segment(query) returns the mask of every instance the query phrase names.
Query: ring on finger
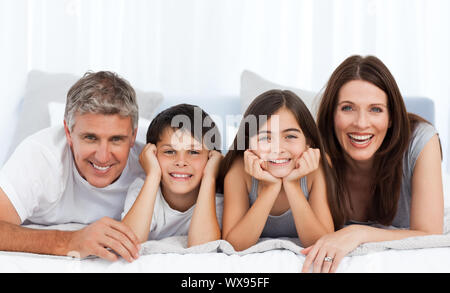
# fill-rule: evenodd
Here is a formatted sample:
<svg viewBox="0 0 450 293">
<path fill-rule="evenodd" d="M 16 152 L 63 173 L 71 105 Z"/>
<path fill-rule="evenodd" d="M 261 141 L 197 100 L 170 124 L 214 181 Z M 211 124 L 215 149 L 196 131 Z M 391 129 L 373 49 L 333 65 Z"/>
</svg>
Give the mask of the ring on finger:
<svg viewBox="0 0 450 293">
<path fill-rule="evenodd" d="M 333 257 L 327 256 L 324 258 L 325 263 L 326 262 L 332 262 L 333 261 Z"/>
</svg>

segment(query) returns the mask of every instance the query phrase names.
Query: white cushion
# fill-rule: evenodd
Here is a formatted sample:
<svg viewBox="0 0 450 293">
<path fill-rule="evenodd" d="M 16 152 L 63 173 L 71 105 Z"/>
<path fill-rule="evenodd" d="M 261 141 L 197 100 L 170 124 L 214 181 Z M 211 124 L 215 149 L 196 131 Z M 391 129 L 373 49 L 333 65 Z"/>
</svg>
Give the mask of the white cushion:
<svg viewBox="0 0 450 293">
<path fill-rule="evenodd" d="M 241 110 L 243 114 L 247 108 L 253 100 L 255 98 L 259 95 L 269 90 L 276 89 L 285 90 L 289 90 L 293 92 L 302 99 L 302 100 L 314 116 L 316 115 L 316 109 L 318 102 L 319 98 L 316 99 L 317 93 L 296 88 L 277 84 L 273 82 L 267 80 L 253 72 L 246 70 L 244 70 L 241 75 L 240 99 L 241 105 Z"/>
<path fill-rule="evenodd" d="M 59 103 L 64 105 L 66 101 L 66 96 L 69 89 L 80 77 L 71 74 L 63 73 L 50 73 L 34 70 L 29 72 L 24 96 L 22 102 L 20 114 L 16 131 L 7 158 L 10 155 L 21 141 L 28 136 L 42 129 L 52 125 L 50 120 L 51 116 L 49 111 L 51 102 Z M 145 92 L 135 89 L 139 108 L 139 116 L 149 121 L 153 118 L 155 111 L 161 103 L 163 99 L 162 94 L 155 92 Z M 62 124 L 64 121 L 56 116 L 51 118 Z M 55 109 L 58 109 L 57 104 Z"/>
</svg>

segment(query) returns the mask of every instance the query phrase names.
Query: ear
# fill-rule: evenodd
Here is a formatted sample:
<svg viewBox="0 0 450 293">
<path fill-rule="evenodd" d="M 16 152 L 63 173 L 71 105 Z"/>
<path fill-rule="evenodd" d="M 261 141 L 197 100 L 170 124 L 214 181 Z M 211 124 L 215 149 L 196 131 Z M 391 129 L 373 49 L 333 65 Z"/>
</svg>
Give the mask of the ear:
<svg viewBox="0 0 450 293">
<path fill-rule="evenodd" d="M 67 142 L 71 148 L 73 145 L 73 143 L 71 138 L 71 134 L 67 125 L 66 121 L 64 119 L 64 126 L 66 138 Z"/>
<path fill-rule="evenodd" d="M 134 134 L 131 139 L 131 147 L 133 147 L 135 143 L 137 135 L 138 130 L 137 126 L 134 130 Z"/>
</svg>

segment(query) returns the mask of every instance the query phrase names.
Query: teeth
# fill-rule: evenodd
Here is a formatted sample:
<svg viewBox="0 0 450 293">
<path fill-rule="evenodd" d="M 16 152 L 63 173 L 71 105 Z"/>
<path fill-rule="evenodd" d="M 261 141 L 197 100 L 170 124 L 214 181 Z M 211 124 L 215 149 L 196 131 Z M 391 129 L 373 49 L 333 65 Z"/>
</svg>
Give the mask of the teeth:
<svg viewBox="0 0 450 293">
<path fill-rule="evenodd" d="M 94 167 L 95 168 L 101 171 L 104 171 L 110 168 L 112 166 L 108 166 L 102 167 L 97 165 L 93 163 L 92 164 Z"/>
<path fill-rule="evenodd" d="M 280 164 L 285 163 L 289 161 L 289 159 L 282 159 L 278 160 L 268 160 L 273 163 Z"/>
<path fill-rule="evenodd" d="M 373 135 L 357 135 L 349 134 L 350 138 L 351 138 L 355 140 L 367 140 L 371 138 L 372 138 Z"/>
<path fill-rule="evenodd" d="M 175 174 L 171 173 L 171 177 L 172 176 L 176 178 L 187 178 L 192 176 L 188 174 Z"/>
</svg>

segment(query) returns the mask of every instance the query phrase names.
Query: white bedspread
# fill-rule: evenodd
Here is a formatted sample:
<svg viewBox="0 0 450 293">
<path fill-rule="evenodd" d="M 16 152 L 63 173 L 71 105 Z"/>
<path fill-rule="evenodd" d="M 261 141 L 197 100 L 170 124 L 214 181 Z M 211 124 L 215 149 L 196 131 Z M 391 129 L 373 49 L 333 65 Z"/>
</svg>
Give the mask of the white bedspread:
<svg viewBox="0 0 450 293">
<path fill-rule="evenodd" d="M 122 259 L 112 263 L 96 257 L 89 257 L 81 260 L 69 257 L 0 251 L 0 272 L 155 272 L 197 273 L 201 272 L 214 273 L 241 273 L 300 272 L 305 258 L 300 252 L 301 248 L 297 239 L 261 239 L 257 244 L 242 252 L 236 252 L 230 244 L 222 239 L 187 249 L 187 237 L 178 236 L 156 241 L 149 241 L 143 244 L 140 253 L 140 257 L 131 264 Z M 444 234 L 409 238 L 393 241 L 366 243 L 361 245 L 342 260 L 337 272 L 415 272 L 450 272 L 450 213 L 448 196 L 450 195 L 449 174 L 444 174 L 444 186 L 446 207 L 444 222 Z M 35 228 L 54 229 L 80 229 L 82 225 L 71 224 L 46 227 L 30 226 Z"/>
<path fill-rule="evenodd" d="M 12 252 L 0 252 L 0 272 L 135 272 L 218 273 L 241 273 L 300 272 L 305 258 L 300 252 L 302 248 L 297 239 L 271 239 L 263 238 L 255 245 L 246 250 L 238 252 L 225 240 L 212 241 L 198 246 L 187 248 L 187 240 L 185 236 L 176 236 L 157 241 L 149 241 L 143 244 L 140 252 L 140 256 L 134 263 L 129 263 L 122 259 L 112 263 L 95 257 L 89 257 L 81 260 L 69 257 L 42 255 Z M 450 216 L 450 210 L 446 208 L 445 226 L 446 232 L 442 235 L 436 235 L 406 238 L 401 240 L 361 244 L 357 249 L 343 259 L 337 272 L 450 272 L 450 236 L 449 230 Z M 44 228 L 71 229 L 80 229 L 81 225 L 62 225 Z"/>
</svg>

